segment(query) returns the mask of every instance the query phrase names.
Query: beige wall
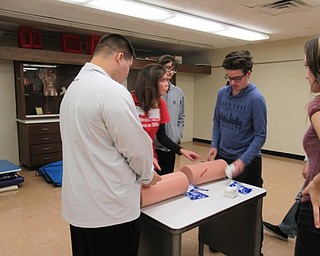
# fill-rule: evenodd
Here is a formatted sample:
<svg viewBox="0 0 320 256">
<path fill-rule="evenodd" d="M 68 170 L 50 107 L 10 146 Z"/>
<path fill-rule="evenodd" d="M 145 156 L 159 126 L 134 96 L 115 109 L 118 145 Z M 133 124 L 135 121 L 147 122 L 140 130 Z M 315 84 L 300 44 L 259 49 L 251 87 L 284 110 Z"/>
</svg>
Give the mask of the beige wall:
<svg viewBox="0 0 320 256">
<path fill-rule="evenodd" d="M 17 132 L 16 117 L 15 94 L 13 62 L 5 60 L 0 60 L 0 115 L 1 119 L 0 126 L 0 159 L 5 159 L 10 161 L 16 164 L 19 164 L 18 149 L 18 141 Z"/>
<path fill-rule="evenodd" d="M 213 51 L 208 51 L 207 58 L 211 58 L 212 67 L 212 75 L 197 75 L 182 73 L 177 73 L 177 84 L 184 91 L 186 99 L 186 122 L 183 141 L 190 141 L 194 138 L 211 140 L 212 118 L 218 89 L 225 84 L 224 76 L 225 72 L 221 66 L 224 56 L 231 51 L 241 49 L 247 49 L 251 51 L 255 65 L 251 79 L 259 88 L 265 96 L 268 109 L 268 135 L 264 149 L 286 153 L 305 155 L 301 143 L 303 135 L 308 123 L 306 113 L 307 102 L 312 98 L 305 76 L 305 69 L 303 65 L 303 44 L 310 38 L 303 38 L 287 41 L 264 43 L 238 48 L 220 49 Z M 18 148 L 16 122 L 14 76 L 13 65 L 12 61 L 0 60 L 0 111 L 1 115 L 0 132 L 0 159 L 6 159 L 18 164 Z"/>
<path fill-rule="evenodd" d="M 211 140 L 211 134 L 213 113 L 218 89 L 225 84 L 224 77 L 225 73 L 221 65 L 225 55 L 232 51 L 242 49 L 248 49 L 253 56 L 254 66 L 251 81 L 255 83 L 265 96 L 267 104 L 268 114 L 268 131 L 267 140 L 263 148 L 268 150 L 301 155 L 305 155 L 301 144 L 303 135 L 308 123 L 306 113 L 306 107 L 307 103 L 312 97 L 307 81 L 305 79 L 305 68 L 303 64 L 304 53 L 303 51 L 304 43 L 310 38 L 300 38 L 302 39 L 289 40 L 278 42 L 265 43 L 239 48 L 220 49 L 215 51 L 212 57 L 213 68 L 212 75 L 195 79 L 194 99 L 193 136 L 200 139 Z"/>
<path fill-rule="evenodd" d="M 193 139 L 193 131 L 194 125 L 193 127 L 194 120 L 193 122 L 194 110 L 194 100 L 193 98 L 195 85 L 194 87 L 194 75 L 192 74 L 183 73 L 177 75 L 176 83 L 183 91 L 185 96 L 186 110 L 185 108 L 186 113 L 185 126 L 184 128 L 182 142 L 192 141 Z"/>
</svg>

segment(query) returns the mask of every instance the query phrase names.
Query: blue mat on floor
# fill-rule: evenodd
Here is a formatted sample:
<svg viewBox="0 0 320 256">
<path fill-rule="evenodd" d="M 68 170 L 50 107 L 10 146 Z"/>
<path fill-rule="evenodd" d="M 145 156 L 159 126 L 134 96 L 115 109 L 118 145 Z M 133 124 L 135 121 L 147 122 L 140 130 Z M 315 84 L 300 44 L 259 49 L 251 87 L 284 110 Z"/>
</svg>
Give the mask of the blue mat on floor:
<svg viewBox="0 0 320 256">
<path fill-rule="evenodd" d="M 16 173 L 14 178 L 12 178 L 5 180 L 0 181 L 0 188 L 1 188 L 13 185 L 19 185 L 19 184 L 24 182 L 24 177 L 17 174 Z"/>
<path fill-rule="evenodd" d="M 55 186 L 60 187 L 62 186 L 62 182 L 63 166 L 62 161 L 58 161 L 56 162 L 50 163 L 46 165 L 41 167 L 38 169 L 39 173 L 43 176 L 46 182 L 54 185 Z"/>
</svg>

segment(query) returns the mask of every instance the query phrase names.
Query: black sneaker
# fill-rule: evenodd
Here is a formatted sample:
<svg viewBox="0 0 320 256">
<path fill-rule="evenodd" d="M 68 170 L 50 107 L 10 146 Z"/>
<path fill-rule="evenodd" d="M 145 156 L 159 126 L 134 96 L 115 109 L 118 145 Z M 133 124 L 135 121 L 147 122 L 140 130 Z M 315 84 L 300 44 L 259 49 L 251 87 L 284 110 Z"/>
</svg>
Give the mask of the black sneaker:
<svg viewBox="0 0 320 256">
<path fill-rule="evenodd" d="M 280 226 L 273 225 L 267 222 L 263 222 L 263 228 L 267 231 L 273 234 L 279 238 L 279 239 L 287 241 L 288 239 L 288 235 L 287 235 L 283 232 L 281 230 L 279 227 Z"/>
</svg>

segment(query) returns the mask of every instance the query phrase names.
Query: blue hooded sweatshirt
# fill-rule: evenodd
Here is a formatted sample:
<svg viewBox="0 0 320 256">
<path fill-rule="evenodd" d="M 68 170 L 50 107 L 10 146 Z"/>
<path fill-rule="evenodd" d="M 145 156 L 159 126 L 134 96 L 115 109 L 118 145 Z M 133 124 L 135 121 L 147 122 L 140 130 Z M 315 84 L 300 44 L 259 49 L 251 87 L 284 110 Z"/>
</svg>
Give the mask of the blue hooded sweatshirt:
<svg viewBox="0 0 320 256">
<path fill-rule="evenodd" d="M 246 166 L 257 156 L 261 155 L 261 149 L 265 142 L 267 131 L 267 111 L 265 99 L 259 90 L 253 83 L 249 83 L 248 87 L 236 95 L 232 95 L 232 87 L 229 85 L 221 88 L 218 93 L 216 106 L 214 113 L 214 124 L 212 132 L 212 138 L 211 147 L 217 148 L 218 154 L 225 158 L 235 160 L 240 158 Z"/>
</svg>

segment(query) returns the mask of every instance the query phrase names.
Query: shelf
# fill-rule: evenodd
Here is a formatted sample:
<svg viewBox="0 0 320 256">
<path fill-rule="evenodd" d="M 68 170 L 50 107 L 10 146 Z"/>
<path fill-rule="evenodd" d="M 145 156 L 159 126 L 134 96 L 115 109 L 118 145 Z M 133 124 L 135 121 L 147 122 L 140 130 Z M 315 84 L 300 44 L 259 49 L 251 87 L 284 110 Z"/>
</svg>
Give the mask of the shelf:
<svg viewBox="0 0 320 256">
<path fill-rule="evenodd" d="M 0 59 L 21 61 L 50 63 L 65 64 L 82 65 L 91 60 L 92 55 L 72 53 L 53 51 L 33 49 L 22 48 L 14 47 L 6 47 L 0 46 Z M 204 74 L 211 75 L 211 66 L 201 65 L 194 65 L 180 64 L 179 67 L 178 72 L 190 73 L 199 74 Z M 135 60 L 133 64 L 132 69 L 139 70 L 146 65 L 152 63 L 157 63 L 149 60 Z"/>
<path fill-rule="evenodd" d="M 18 61 L 39 62 L 49 63 L 64 64 L 82 65 L 86 62 L 90 61 L 92 55 L 79 54 L 63 52 L 52 51 L 32 49 L 13 47 L 0 47 L 0 59 L 14 60 Z"/>
</svg>

